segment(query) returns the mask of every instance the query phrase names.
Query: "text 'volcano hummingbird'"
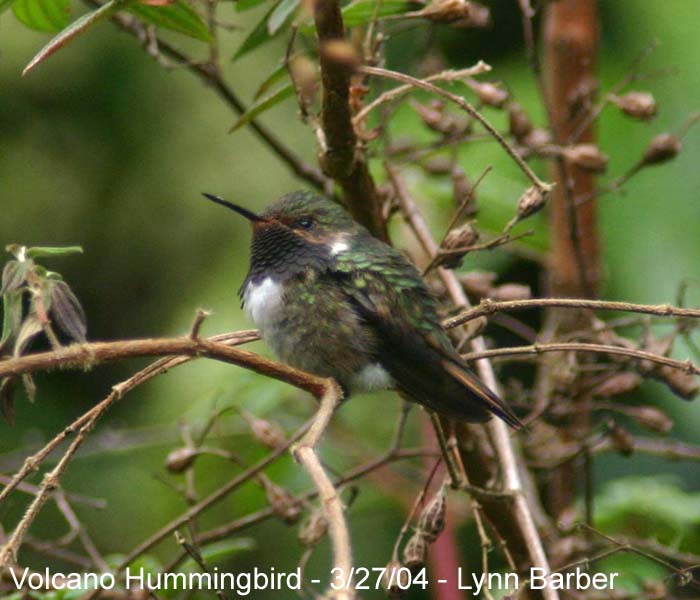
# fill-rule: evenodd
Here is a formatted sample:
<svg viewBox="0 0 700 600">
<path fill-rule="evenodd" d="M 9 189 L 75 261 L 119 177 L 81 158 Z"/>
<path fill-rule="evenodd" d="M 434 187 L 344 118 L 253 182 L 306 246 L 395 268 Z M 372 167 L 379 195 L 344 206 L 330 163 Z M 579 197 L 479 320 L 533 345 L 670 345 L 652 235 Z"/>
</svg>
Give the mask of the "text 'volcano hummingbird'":
<svg viewBox="0 0 700 600">
<path fill-rule="evenodd" d="M 374 237 L 339 205 L 314 193 L 294 192 L 280 198 L 259 215 L 213 195 L 203 194 L 209 199 L 233 210 L 249 220 L 253 231 L 249 272 L 240 289 L 243 305 L 265 341 L 283 362 L 318 376 L 335 378 L 346 394 L 390 388 L 444 416 L 470 422 L 485 422 L 494 414 L 515 428 L 521 425 L 508 406 L 476 377 L 451 344 L 438 316 L 436 304 L 416 269 L 402 253 Z"/>
</svg>

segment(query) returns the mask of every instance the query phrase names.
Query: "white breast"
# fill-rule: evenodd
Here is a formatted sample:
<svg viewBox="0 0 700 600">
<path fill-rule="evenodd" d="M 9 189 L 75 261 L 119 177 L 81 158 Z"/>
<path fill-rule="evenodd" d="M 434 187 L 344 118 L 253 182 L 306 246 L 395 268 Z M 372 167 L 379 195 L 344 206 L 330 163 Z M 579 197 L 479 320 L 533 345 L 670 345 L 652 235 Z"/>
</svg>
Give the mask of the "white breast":
<svg viewBox="0 0 700 600">
<path fill-rule="evenodd" d="M 258 328 L 263 332 L 271 326 L 276 319 L 280 310 L 283 306 L 283 290 L 281 284 L 274 282 L 272 278 L 267 277 L 257 284 L 250 282 L 246 287 L 243 297 L 245 310 Z"/>
</svg>

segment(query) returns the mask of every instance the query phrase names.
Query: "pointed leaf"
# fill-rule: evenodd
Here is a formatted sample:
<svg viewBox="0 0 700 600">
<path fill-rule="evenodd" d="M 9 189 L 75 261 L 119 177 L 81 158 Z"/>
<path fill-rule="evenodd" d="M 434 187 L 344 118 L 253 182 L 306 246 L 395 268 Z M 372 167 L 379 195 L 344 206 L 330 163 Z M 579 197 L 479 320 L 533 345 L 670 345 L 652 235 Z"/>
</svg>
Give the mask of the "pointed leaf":
<svg viewBox="0 0 700 600">
<path fill-rule="evenodd" d="M 235 3 L 236 11 L 241 12 L 252 9 L 266 1 L 267 0 L 237 0 Z"/>
<path fill-rule="evenodd" d="M 23 285 L 26 278 L 28 267 L 27 263 L 11 260 L 4 267 L 2 275 L 2 283 L 0 289 L 0 294 L 16 290 Z"/>
<path fill-rule="evenodd" d="M 26 253 L 29 258 L 38 258 L 67 255 L 79 253 L 82 254 L 84 250 L 79 246 L 67 246 L 63 247 L 31 247 L 27 249 Z"/>
<path fill-rule="evenodd" d="M 41 31 L 52 33 L 58 32 L 68 25 L 69 21 L 69 0 L 15 0 L 12 6 L 13 12 L 17 19 L 28 27 Z"/>
<path fill-rule="evenodd" d="M 33 404 L 36 397 L 36 385 L 33 377 L 30 373 L 26 373 L 21 376 L 22 383 L 29 402 Z"/>
<path fill-rule="evenodd" d="M 294 94 L 294 89 L 292 84 L 288 84 L 265 98 L 254 104 L 244 113 L 240 117 L 228 132 L 231 133 L 242 127 L 262 113 Z"/>
<path fill-rule="evenodd" d="M 8 292 L 3 295 L 3 321 L 2 336 L 0 339 L 0 350 L 8 343 L 17 337 L 22 323 L 22 314 L 23 310 L 22 299 L 22 292 L 18 290 Z"/>
<path fill-rule="evenodd" d="M 299 5 L 300 0 L 281 0 L 272 11 L 267 22 L 267 29 L 269 34 L 273 36 L 280 30 Z"/>
<path fill-rule="evenodd" d="M 51 287 L 51 314 L 52 318 L 60 328 L 63 331 L 73 339 L 79 342 L 85 342 L 87 327 L 85 313 L 78 299 L 68 284 L 63 281 L 53 281 Z"/>
<path fill-rule="evenodd" d="M 21 356 L 27 348 L 35 336 L 42 332 L 42 326 L 40 321 L 36 314 L 32 313 L 23 321 L 18 333 L 17 336 L 13 352 L 15 356 Z"/>
<path fill-rule="evenodd" d="M 233 56 L 234 61 L 274 38 L 268 31 L 267 23 L 269 18 L 276 7 L 274 7 L 268 11 L 256 25 L 244 40 L 239 48 Z"/>
<path fill-rule="evenodd" d="M 256 100 L 262 96 L 276 83 L 283 79 L 288 73 L 287 66 L 283 61 L 260 85 L 255 93 L 254 98 Z"/>
<path fill-rule="evenodd" d="M 96 23 L 107 18 L 118 11 L 125 4 L 116 0 L 111 0 L 98 9 L 82 16 L 64 29 L 39 51 L 28 64 L 23 71 L 23 75 L 45 60 L 54 53 L 69 43 L 74 38 Z"/>
<path fill-rule="evenodd" d="M 377 0 L 356 0 L 342 9 L 343 20 L 346 27 L 350 27 L 369 24 L 375 16 L 375 11 L 378 18 L 401 14 L 415 10 L 423 6 L 422 3 L 404 0 L 383 0 L 377 11 Z"/>
<path fill-rule="evenodd" d="M 159 27 L 187 35 L 193 38 L 206 42 L 212 41 L 212 37 L 205 23 L 194 9 L 183 1 L 178 2 L 164 6 L 153 6 L 137 3 L 130 5 L 127 10 L 144 21 Z"/>
<path fill-rule="evenodd" d="M 16 377 L 7 377 L 0 382 L 0 411 L 10 426 L 14 425 L 15 420 L 14 399 L 14 390 L 18 381 Z"/>
</svg>

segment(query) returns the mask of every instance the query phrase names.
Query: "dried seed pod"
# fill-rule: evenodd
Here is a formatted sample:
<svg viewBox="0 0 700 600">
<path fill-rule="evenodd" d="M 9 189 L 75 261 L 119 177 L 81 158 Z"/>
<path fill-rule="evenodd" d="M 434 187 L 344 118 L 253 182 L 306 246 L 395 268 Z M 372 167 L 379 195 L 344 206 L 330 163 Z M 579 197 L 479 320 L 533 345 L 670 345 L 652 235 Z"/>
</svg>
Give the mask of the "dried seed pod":
<svg viewBox="0 0 700 600">
<path fill-rule="evenodd" d="M 545 196 L 540 189 L 533 185 L 534 186 L 529 187 L 519 199 L 517 207 L 517 217 L 519 221 L 530 216 L 543 208 L 546 200 Z"/>
<path fill-rule="evenodd" d="M 450 175 L 453 171 L 453 160 L 447 156 L 436 156 L 421 162 L 421 167 L 428 173 L 432 175 Z"/>
<path fill-rule="evenodd" d="M 509 125 L 510 133 L 519 141 L 523 141 L 525 138 L 533 129 L 532 123 L 520 104 L 513 102 L 508 105 Z"/>
<path fill-rule="evenodd" d="M 287 439 L 285 433 L 279 425 L 270 421 L 257 417 L 252 414 L 242 410 L 241 414 L 250 428 L 255 439 L 271 449 L 276 449 L 283 445 Z"/>
<path fill-rule="evenodd" d="M 297 522 L 300 516 L 301 512 L 298 501 L 288 493 L 285 489 L 266 478 L 262 479 L 267 500 L 274 511 L 285 523 L 290 524 Z"/>
<path fill-rule="evenodd" d="M 650 92 L 633 91 L 621 96 L 610 94 L 608 99 L 630 117 L 641 120 L 649 120 L 656 116 L 658 112 L 658 106 L 654 97 Z"/>
<path fill-rule="evenodd" d="M 513 301 L 530 299 L 532 296 L 532 292 L 530 286 L 522 284 L 509 283 L 498 286 L 491 291 L 490 296 L 493 300 L 500 301 Z"/>
<path fill-rule="evenodd" d="M 468 0 L 433 0 L 430 4 L 414 14 L 420 16 L 434 22 L 445 23 L 464 28 L 471 27 L 486 27 L 490 22 L 490 11 L 484 6 Z"/>
<path fill-rule="evenodd" d="M 302 55 L 291 58 L 289 66 L 292 79 L 299 95 L 304 106 L 308 106 L 312 104 L 316 97 L 319 85 L 317 65 L 306 56 Z"/>
<path fill-rule="evenodd" d="M 435 541 L 445 527 L 446 503 L 446 486 L 442 485 L 436 492 L 422 511 L 419 518 L 418 523 L 419 530 L 421 530 L 426 540 L 431 543 Z"/>
<path fill-rule="evenodd" d="M 401 561 L 393 560 L 387 564 L 383 573 L 381 583 L 390 598 L 400 598 L 404 596 L 407 590 L 402 585 L 402 583 L 408 583 L 400 580 L 402 566 Z"/>
<path fill-rule="evenodd" d="M 484 82 L 478 82 L 474 81 L 469 83 L 470 88 L 474 91 L 483 104 L 497 108 L 502 108 L 509 98 L 509 94 L 507 90 L 503 89 L 500 83 Z"/>
<path fill-rule="evenodd" d="M 552 143 L 552 136 L 548 130 L 541 128 L 533 128 L 520 142 L 532 151 L 537 151 Z"/>
<path fill-rule="evenodd" d="M 444 103 L 437 101 L 433 101 L 428 106 L 418 103 L 412 103 L 413 108 L 416 110 L 424 123 L 428 128 L 444 135 L 453 135 L 463 132 L 467 129 L 468 125 L 465 121 L 450 114 L 444 110 Z"/>
<path fill-rule="evenodd" d="M 470 295 L 478 297 L 490 297 L 494 282 L 497 278 L 497 274 L 493 272 L 479 271 L 470 271 L 470 273 L 459 274 L 459 280 L 466 292 Z"/>
<path fill-rule="evenodd" d="M 348 41 L 340 39 L 332 39 L 324 42 L 320 49 L 322 56 L 340 66 L 353 70 L 357 68 L 362 63 L 361 58 L 353 45 Z"/>
<path fill-rule="evenodd" d="M 403 562 L 405 566 L 412 570 L 424 567 L 427 557 L 428 548 L 429 544 L 421 530 L 415 532 L 406 544 L 403 550 Z"/>
<path fill-rule="evenodd" d="M 636 407 L 629 407 L 627 411 L 633 419 L 642 426 L 653 431 L 661 433 L 668 433 L 673 426 L 673 420 L 663 411 L 657 407 L 649 406 L 638 406 Z"/>
<path fill-rule="evenodd" d="M 453 188 L 453 196 L 456 206 L 463 207 L 463 215 L 472 215 L 477 212 L 476 201 L 472 183 L 469 179 L 464 170 L 459 167 L 455 167 L 451 172 L 451 176 Z"/>
<path fill-rule="evenodd" d="M 320 509 L 315 509 L 302 524 L 298 533 L 298 538 L 301 544 L 307 547 L 315 546 L 326 534 L 328 529 L 328 522 L 324 514 Z"/>
<path fill-rule="evenodd" d="M 638 387 L 644 381 L 638 373 L 625 371 L 626 372 L 617 373 L 596 386 L 592 392 L 594 396 L 603 397 L 611 397 L 632 391 Z"/>
<path fill-rule="evenodd" d="M 608 163 L 608 156 L 601 152 L 601 150 L 594 144 L 585 143 L 567 147 L 563 149 L 563 154 L 568 161 L 580 168 L 591 172 L 601 173 L 606 171 Z"/>
<path fill-rule="evenodd" d="M 181 447 L 170 452 L 165 459 L 165 466 L 168 471 L 175 473 L 180 473 L 193 465 L 198 453 L 197 448 L 185 447 Z"/>
<path fill-rule="evenodd" d="M 679 137 L 670 133 L 662 133 L 653 138 L 643 154 L 642 160 L 642 164 L 646 166 L 664 163 L 676 157 L 680 152 L 682 148 L 682 143 Z"/>
<path fill-rule="evenodd" d="M 692 400 L 700 391 L 700 381 L 696 375 L 665 365 L 655 370 L 653 376 L 664 383 L 678 396 L 687 400 Z"/>
<path fill-rule="evenodd" d="M 610 430 L 609 434 L 614 448 L 619 451 L 622 455 L 627 456 L 631 455 L 634 451 L 634 442 L 632 436 L 627 431 L 617 424 L 613 422 L 610 423 Z"/>
<path fill-rule="evenodd" d="M 454 268 L 460 265 L 462 259 L 468 251 L 468 247 L 475 243 L 479 237 L 478 231 L 469 223 L 462 224 L 462 226 L 455 228 L 448 233 L 442 245 L 442 248 L 451 252 L 441 255 L 439 263 L 446 268 Z"/>
</svg>

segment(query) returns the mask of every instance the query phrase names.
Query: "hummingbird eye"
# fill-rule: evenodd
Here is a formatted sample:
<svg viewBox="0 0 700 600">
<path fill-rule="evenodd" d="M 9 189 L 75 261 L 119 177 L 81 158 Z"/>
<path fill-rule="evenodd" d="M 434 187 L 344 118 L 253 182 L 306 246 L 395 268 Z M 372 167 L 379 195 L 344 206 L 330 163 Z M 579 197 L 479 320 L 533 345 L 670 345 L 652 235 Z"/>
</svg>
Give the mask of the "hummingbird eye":
<svg viewBox="0 0 700 600">
<path fill-rule="evenodd" d="M 294 227 L 307 230 L 312 228 L 315 224 L 314 220 L 309 217 L 303 217 L 294 222 Z"/>
</svg>

